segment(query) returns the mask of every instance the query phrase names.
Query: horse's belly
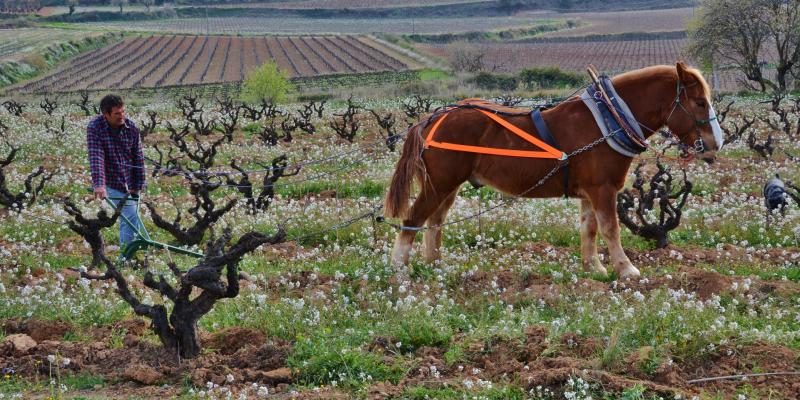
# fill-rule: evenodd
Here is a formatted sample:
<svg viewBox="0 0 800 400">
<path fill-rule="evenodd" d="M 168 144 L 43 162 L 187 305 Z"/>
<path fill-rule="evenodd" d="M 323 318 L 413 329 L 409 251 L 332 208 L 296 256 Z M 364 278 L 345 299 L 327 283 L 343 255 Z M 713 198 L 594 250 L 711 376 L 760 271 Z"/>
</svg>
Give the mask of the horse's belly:
<svg viewBox="0 0 800 400">
<path fill-rule="evenodd" d="M 477 167 L 470 180 L 479 184 L 489 186 L 505 194 L 517 197 L 555 197 L 564 195 L 564 174 L 559 171 L 538 186 L 538 182 L 556 167 L 556 162 L 552 160 L 545 160 L 529 159 L 525 160 L 510 158 L 495 161 L 487 156 L 488 160 L 479 161 Z"/>
</svg>

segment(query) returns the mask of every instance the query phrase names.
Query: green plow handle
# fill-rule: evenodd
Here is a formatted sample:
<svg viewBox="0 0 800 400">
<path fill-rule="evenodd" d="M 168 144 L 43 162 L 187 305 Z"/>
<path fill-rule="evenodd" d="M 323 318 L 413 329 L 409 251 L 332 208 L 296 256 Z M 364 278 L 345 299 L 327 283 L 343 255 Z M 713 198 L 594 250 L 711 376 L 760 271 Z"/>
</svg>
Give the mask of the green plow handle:
<svg viewBox="0 0 800 400">
<path fill-rule="evenodd" d="M 126 224 L 136 232 L 137 239 L 130 242 L 122 249 L 122 257 L 126 259 L 131 259 L 137 251 L 150 247 L 161 249 L 197 258 L 205 257 L 202 253 L 197 252 L 184 248 L 163 243 L 152 240 L 149 234 L 142 224 L 140 228 L 124 215 L 120 215 L 122 222 Z M 113 201 L 114 200 L 122 201 L 124 198 L 118 197 L 111 197 L 107 196 L 105 200 L 115 211 L 117 208 Z M 130 195 L 127 201 L 135 201 L 138 214 L 139 199 L 139 195 Z M 87 188 L 88 192 L 93 192 L 92 188 Z"/>
</svg>

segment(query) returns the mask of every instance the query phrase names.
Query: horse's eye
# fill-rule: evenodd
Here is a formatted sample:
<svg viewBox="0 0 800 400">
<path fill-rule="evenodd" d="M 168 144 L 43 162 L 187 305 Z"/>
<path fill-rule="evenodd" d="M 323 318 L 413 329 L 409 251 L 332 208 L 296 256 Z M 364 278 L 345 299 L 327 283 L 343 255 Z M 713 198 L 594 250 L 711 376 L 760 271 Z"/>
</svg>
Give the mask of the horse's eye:
<svg viewBox="0 0 800 400">
<path fill-rule="evenodd" d="M 700 100 L 696 102 L 697 106 L 703 108 L 705 107 L 705 101 L 701 100 Z"/>
</svg>

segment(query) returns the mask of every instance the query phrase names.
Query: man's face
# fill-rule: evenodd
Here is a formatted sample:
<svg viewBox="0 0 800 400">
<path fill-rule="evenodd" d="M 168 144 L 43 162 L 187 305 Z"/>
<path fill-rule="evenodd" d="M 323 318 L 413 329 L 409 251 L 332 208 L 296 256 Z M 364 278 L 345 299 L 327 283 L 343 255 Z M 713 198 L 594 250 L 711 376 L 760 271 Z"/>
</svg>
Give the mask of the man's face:
<svg viewBox="0 0 800 400">
<path fill-rule="evenodd" d="M 112 107 L 111 113 L 103 113 L 109 125 L 114 128 L 120 127 L 124 123 L 125 113 L 125 109 L 124 105 L 119 107 Z"/>
</svg>

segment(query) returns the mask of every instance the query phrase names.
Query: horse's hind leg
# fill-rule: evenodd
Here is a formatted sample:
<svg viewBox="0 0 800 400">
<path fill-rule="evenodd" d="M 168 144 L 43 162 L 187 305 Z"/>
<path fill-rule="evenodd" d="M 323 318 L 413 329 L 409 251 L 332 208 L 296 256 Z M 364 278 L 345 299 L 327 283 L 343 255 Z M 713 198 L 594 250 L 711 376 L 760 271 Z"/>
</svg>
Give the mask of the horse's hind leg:
<svg viewBox="0 0 800 400">
<path fill-rule="evenodd" d="M 635 267 L 632 264 L 621 246 L 619 225 L 616 210 L 616 200 L 617 192 L 612 186 L 604 186 L 591 190 L 587 190 L 599 224 L 600 229 L 607 244 L 612 264 L 619 277 L 634 277 L 640 275 L 640 271 Z"/>
<path fill-rule="evenodd" d="M 397 266 L 406 265 L 408 262 L 412 244 L 417 232 L 416 228 L 422 227 L 426 220 L 435 213 L 444 202 L 457 188 L 460 183 L 453 185 L 456 187 L 443 187 L 440 185 L 435 189 L 429 180 L 424 186 L 411 208 L 408 214 L 408 218 L 403 221 L 403 226 L 408 230 L 401 230 L 398 234 L 394 246 L 392 254 L 392 264 Z"/>
<path fill-rule="evenodd" d="M 588 199 L 581 199 L 580 225 L 581 247 L 583 266 L 585 271 L 598 273 L 603 275 L 607 275 L 607 271 L 599 259 L 597 252 L 596 238 L 598 226 L 596 215 L 591 203 Z"/>
<path fill-rule="evenodd" d="M 434 212 L 427 220 L 428 229 L 424 231 L 423 235 L 425 247 L 425 258 L 427 262 L 434 262 L 441 258 L 442 227 L 438 227 L 445 221 L 446 216 L 454 201 L 457 195 L 457 190 L 453 190 L 451 194 L 446 197 Z"/>
</svg>

